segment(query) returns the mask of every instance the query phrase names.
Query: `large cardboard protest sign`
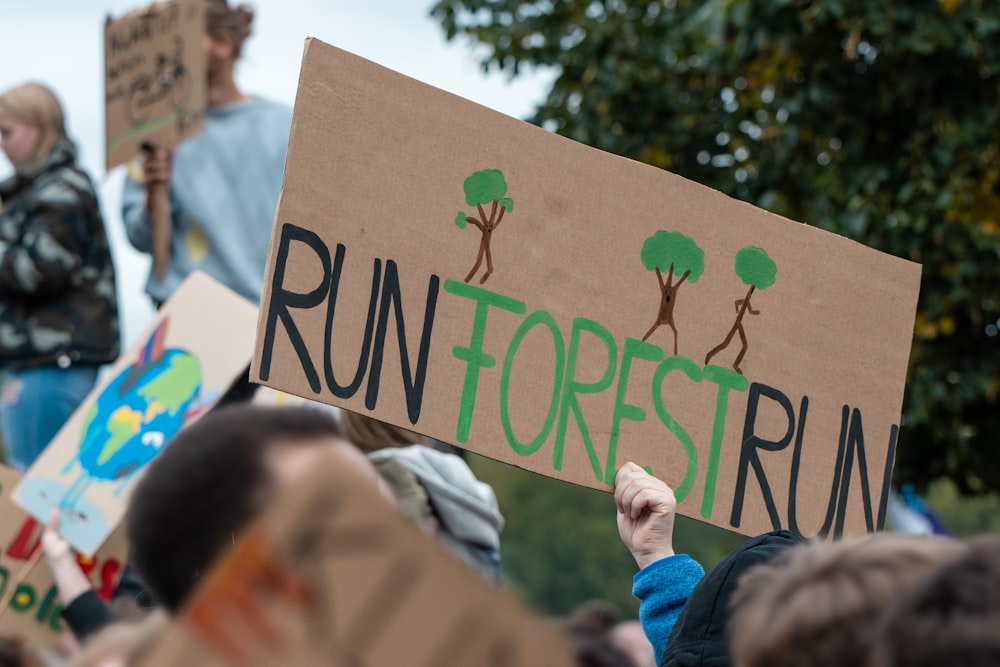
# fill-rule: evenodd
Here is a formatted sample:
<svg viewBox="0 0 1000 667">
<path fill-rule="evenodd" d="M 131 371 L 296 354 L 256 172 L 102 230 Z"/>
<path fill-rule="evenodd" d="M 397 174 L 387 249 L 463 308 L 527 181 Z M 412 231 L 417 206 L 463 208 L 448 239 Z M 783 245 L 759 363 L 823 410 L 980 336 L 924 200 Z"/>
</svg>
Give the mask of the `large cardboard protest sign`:
<svg viewBox="0 0 1000 667">
<path fill-rule="evenodd" d="M 14 493 L 16 502 L 35 518 L 45 522 L 55 507 L 61 512 L 60 532 L 80 552 L 92 556 L 122 519 L 131 490 L 144 468 L 184 425 L 210 409 L 246 368 L 252 354 L 256 307 L 237 294 L 201 273 L 191 275 L 159 312 L 157 318 L 132 349 L 122 355 L 28 471 Z"/>
<path fill-rule="evenodd" d="M 205 31 L 203 0 L 172 0 L 157 3 L 116 20 L 108 19 L 105 26 L 106 165 L 109 170 L 136 157 L 143 141 L 151 141 L 160 146 L 171 147 L 200 132 L 204 124 L 206 102 L 204 37 Z"/>
<path fill-rule="evenodd" d="M 195 593 L 172 631 L 143 667 L 294 665 L 304 667 L 349 667 L 355 665 L 404 665 L 411 667 L 474 665 L 482 667 L 567 667 L 572 664 L 563 641 L 504 594 L 490 587 L 478 574 L 441 549 L 379 496 L 371 479 L 362 479 L 354 468 L 332 456 L 274 505 L 260 524 L 245 532 Z"/>
<path fill-rule="evenodd" d="M 269 386 L 367 414 L 514 465 L 586 486 L 608 489 L 620 464 L 631 459 L 673 486 L 683 514 L 749 534 L 785 527 L 810 535 L 871 531 L 881 524 L 896 443 L 921 267 L 827 232 L 779 217 L 672 174 L 590 148 L 465 101 L 313 40 L 306 45 L 281 197 L 270 251 L 252 377 Z"/>
<path fill-rule="evenodd" d="M 0 571 L 0 635 L 22 637 L 36 645 L 51 645 L 65 629 L 60 617 L 62 608 L 51 572 L 41 557 L 41 537 L 45 527 L 14 504 L 11 495 L 21 475 L 9 468 L 0 465 Z M 123 528 L 118 528 L 94 557 L 79 557 L 78 561 L 82 569 L 89 577 L 98 595 L 105 599 L 110 598 L 124 569 L 126 546 Z"/>
</svg>

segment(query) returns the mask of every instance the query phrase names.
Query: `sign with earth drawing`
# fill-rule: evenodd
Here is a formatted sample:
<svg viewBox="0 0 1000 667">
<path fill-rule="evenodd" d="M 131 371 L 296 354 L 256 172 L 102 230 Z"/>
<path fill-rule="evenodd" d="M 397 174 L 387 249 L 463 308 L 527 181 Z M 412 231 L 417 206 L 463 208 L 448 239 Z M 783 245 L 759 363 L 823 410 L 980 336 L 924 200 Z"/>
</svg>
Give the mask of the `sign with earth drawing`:
<svg viewBox="0 0 1000 667">
<path fill-rule="evenodd" d="M 38 521 L 47 522 L 54 509 L 60 511 L 60 533 L 81 553 L 92 556 L 122 520 L 131 490 L 148 464 L 184 425 L 210 409 L 246 368 L 252 353 L 256 307 L 206 275 L 197 273 L 188 278 L 159 312 L 156 321 L 133 348 L 121 356 L 24 476 L 15 491 L 15 501 Z"/>
<path fill-rule="evenodd" d="M 621 464 L 633 460 L 672 485 L 684 515 L 751 535 L 781 527 L 812 536 L 870 532 L 883 523 L 895 451 L 921 267 L 827 232 L 777 216 L 670 173 L 590 148 L 412 80 L 312 39 L 306 45 L 282 192 L 271 247 L 251 377 L 276 389 L 365 414 L 544 475 L 608 491 Z"/>
</svg>

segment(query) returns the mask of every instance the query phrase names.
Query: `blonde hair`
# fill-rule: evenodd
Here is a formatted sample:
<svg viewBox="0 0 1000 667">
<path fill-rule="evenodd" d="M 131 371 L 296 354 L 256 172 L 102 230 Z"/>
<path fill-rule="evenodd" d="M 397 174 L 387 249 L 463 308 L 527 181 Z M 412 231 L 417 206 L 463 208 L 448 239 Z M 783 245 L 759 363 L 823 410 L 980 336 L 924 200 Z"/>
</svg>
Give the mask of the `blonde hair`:
<svg viewBox="0 0 1000 667">
<path fill-rule="evenodd" d="M 348 439 L 362 451 L 368 453 L 387 448 L 395 448 L 424 443 L 423 437 L 411 431 L 362 415 L 345 410 L 340 411 L 340 420 Z"/>
<path fill-rule="evenodd" d="M 215 38 L 228 37 L 232 42 L 234 60 L 239 58 L 245 40 L 251 35 L 254 12 L 250 6 L 242 4 L 231 8 L 226 0 L 207 0 L 205 5 L 207 33 Z"/>
<path fill-rule="evenodd" d="M 796 666 L 837 667 L 861 664 L 867 652 L 877 619 L 895 596 L 932 572 L 934 568 L 961 553 L 964 547 L 957 541 L 945 538 L 904 535 L 874 535 L 835 543 L 813 543 L 787 550 L 772 561 L 750 569 L 740 580 L 733 598 L 734 612 L 728 627 L 733 664 L 739 667 L 789 667 Z"/>
<path fill-rule="evenodd" d="M 47 87 L 41 84 L 30 82 L 11 89 L 0 95 L 0 112 L 21 123 L 32 126 L 38 130 L 38 140 L 29 162 L 30 167 L 38 167 L 45 159 L 58 141 L 67 138 L 63 109 L 54 93 Z"/>
</svg>

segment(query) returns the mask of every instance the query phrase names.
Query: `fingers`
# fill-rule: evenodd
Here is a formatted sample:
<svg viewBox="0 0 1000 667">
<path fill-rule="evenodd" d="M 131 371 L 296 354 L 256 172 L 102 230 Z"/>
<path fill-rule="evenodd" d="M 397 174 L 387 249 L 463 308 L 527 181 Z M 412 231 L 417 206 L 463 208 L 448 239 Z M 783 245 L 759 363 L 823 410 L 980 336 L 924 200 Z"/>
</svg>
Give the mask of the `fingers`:
<svg viewBox="0 0 1000 667">
<path fill-rule="evenodd" d="M 160 148 L 147 155 L 143 162 L 143 167 L 144 177 L 147 183 L 152 182 L 164 182 L 170 180 L 171 170 L 172 154 L 165 149 Z"/>
<path fill-rule="evenodd" d="M 644 510 L 648 509 L 652 512 L 664 513 L 673 512 L 677 503 L 672 490 L 667 484 L 651 475 L 643 469 L 633 463 L 627 463 L 619 472 L 616 478 L 616 486 L 615 497 L 619 512 L 634 520 L 640 517 Z"/>
<path fill-rule="evenodd" d="M 50 516 L 46 526 L 48 530 L 58 533 L 59 531 L 60 517 L 58 509 L 53 509 L 50 514 Z"/>
</svg>

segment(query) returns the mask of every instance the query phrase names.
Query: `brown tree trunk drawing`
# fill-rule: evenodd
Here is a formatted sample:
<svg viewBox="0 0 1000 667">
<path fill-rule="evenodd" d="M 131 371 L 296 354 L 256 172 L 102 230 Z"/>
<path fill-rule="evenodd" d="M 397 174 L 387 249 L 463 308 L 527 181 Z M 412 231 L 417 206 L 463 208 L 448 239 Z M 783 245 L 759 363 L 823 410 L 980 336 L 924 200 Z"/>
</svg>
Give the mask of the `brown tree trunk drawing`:
<svg viewBox="0 0 1000 667">
<path fill-rule="evenodd" d="M 705 361 L 705 365 L 708 365 L 712 357 L 727 347 L 730 343 L 734 335 L 738 334 L 741 341 L 741 348 L 734 362 L 733 367 L 736 371 L 742 375 L 743 373 L 739 366 L 745 355 L 748 349 L 748 342 L 742 324 L 742 320 L 744 316 L 748 311 L 752 315 L 756 315 L 760 312 L 752 309 L 750 305 L 750 299 L 755 289 L 755 285 L 751 285 L 744 299 L 738 300 L 735 303 L 737 310 L 737 316 L 735 322 L 722 343 L 711 350 L 707 355 Z"/>
<path fill-rule="evenodd" d="M 499 226 L 503 218 L 506 209 L 499 206 L 495 199 L 492 203 L 492 209 L 488 219 L 481 204 L 476 206 L 481 218 L 468 217 L 467 221 L 472 223 L 478 227 L 482 235 L 476 261 L 471 270 L 463 281 L 468 284 L 481 266 L 485 257 L 487 269 L 478 283 L 483 284 L 493 272 L 493 267 L 491 251 L 491 242 L 493 233 Z"/>
<path fill-rule="evenodd" d="M 674 337 L 673 354 L 678 355 L 678 335 L 674 320 L 674 309 L 676 302 L 677 289 L 688 277 L 690 271 L 685 272 L 676 283 L 672 283 L 673 279 L 673 264 L 671 264 L 665 281 L 658 267 L 655 271 L 659 285 L 661 295 L 657 317 L 653 324 L 642 339 L 643 343 L 661 326 L 667 326 L 673 331 Z"/>
</svg>

